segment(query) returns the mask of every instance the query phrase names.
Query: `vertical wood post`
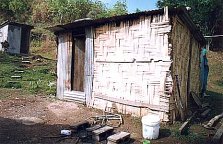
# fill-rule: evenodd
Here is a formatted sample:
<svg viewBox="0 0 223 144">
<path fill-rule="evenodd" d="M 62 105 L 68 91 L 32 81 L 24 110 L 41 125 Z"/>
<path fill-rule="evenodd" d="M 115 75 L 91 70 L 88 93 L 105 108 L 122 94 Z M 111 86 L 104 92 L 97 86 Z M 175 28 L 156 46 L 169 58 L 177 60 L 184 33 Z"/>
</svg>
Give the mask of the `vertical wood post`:
<svg viewBox="0 0 223 144">
<path fill-rule="evenodd" d="M 92 98 L 92 94 L 93 80 L 93 64 L 94 48 L 94 44 L 93 37 L 94 31 L 92 27 L 90 27 L 85 29 L 86 36 L 85 47 L 86 45 L 85 52 L 85 84 L 84 88 L 86 99 L 86 105 L 89 106 L 90 106 Z"/>
</svg>

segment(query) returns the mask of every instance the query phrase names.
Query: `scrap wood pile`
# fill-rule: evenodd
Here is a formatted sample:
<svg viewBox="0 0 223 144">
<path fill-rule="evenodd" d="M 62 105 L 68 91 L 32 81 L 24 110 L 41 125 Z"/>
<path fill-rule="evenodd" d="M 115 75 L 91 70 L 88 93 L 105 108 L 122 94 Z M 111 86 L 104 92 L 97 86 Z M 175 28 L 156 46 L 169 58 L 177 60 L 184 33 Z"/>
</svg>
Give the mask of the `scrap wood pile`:
<svg viewBox="0 0 223 144">
<path fill-rule="evenodd" d="M 192 97 L 198 108 L 198 109 L 195 110 L 191 115 L 182 125 L 179 129 L 180 134 L 186 134 L 186 132 L 188 129 L 193 119 L 200 119 L 198 120 L 204 119 L 209 115 L 212 109 L 211 108 L 209 103 L 203 101 L 196 93 L 192 92 L 190 94 L 191 98 Z M 220 114 L 215 116 L 211 119 L 209 121 L 207 124 L 202 124 L 203 127 L 207 129 L 217 129 L 214 127 L 219 120 L 223 117 L 223 112 Z M 218 143 L 222 141 L 223 139 L 223 123 L 218 129 L 213 138 L 212 137 L 212 142 L 214 143 Z"/>
<path fill-rule="evenodd" d="M 116 144 L 127 144 L 131 143 L 130 134 L 130 133 L 122 131 L 116 131 L 115 128 L 120 126 L 123 122 L 121 115 L 108 113 L 110 114 L 91 117 L 89 120 L 85 120 L 74 124 L 70 126 L 69 130 L 61 130 L 61 134 L 58 136 L 48 136 L 44 138 L 60 138 L 58 142 L 62 141 L 66 139 L 73 139 L 77 140 L 75 142 L 76 144 L 81 143 L 89 143 L 87 142 L 94 143 L 99 143 Z M 118 123 L 118 124 L 114 126 L 110 124 L 114 124 L 114 121 Z M 109 122 L 113 121 L 113 123 L 109 123 Z"/>
</svg>

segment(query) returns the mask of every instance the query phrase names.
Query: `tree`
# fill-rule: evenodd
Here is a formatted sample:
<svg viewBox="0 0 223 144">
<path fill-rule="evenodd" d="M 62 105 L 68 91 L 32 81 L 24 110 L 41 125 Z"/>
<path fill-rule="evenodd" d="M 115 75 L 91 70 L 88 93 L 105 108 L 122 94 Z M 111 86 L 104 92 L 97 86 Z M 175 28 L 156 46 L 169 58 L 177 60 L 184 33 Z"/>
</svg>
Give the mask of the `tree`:
<svg viewBox="0 0 223 144">
<path fill-rule="evenodd" d="M 26 22 L 29 18 L 31 13 L 31 9 L 30 9 L 32 1 L 33 0 L 1 0 L 0 10 L 1 16 L 2 21 L 9 20 L 15 20 L 21 22 Z"/>
<path fill-rule="evenodd" d="M 204 35 L 206 35 L 221 34 L 218 32 L 222 31 L 222 26 L 223 8 L 223 4 L 221 1 L 223 0 L 158 0 L 157 5 L 160 9 L 161 8 L 165 6 L 174 7 L 178 7 L 187 6 L 191 7 L 191 10 L 189 12 L 190 15 L 195 24 L 200 28 Z M 214 45 L 218 44 L 216 43 L 217 42 L 213 43 L 213 47 L 215 47 Z M 222 48 L 223 50 L 223 45 Z"/>
<path fill-rule="evenodd" d="M 137 13 L 142 11 L 141 10 L 137 8 L 136 8 L 135 12 Z"/>
</svg>

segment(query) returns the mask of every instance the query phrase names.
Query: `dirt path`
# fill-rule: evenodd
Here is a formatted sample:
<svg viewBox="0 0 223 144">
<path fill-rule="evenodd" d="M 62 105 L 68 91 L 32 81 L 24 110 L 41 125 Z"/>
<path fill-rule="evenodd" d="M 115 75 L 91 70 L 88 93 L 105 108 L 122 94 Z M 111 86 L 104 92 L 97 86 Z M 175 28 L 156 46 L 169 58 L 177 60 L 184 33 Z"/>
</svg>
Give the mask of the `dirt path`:
<svg viewBox="0 0 223 144">
<path fill-rule="evenodd" d="M 40 96 L 31 96 L 24 93 L 18 90 L 0 89 L 0 98 L 5 97 L 2 99 L 0 99 L 0 144 L 52 144 L 56 143 L 61 144 L 75 144 L 77 137 L 72 137 L 72 139 L 50 138 L 48 136 L 59 136 L 62 129 L 68 129 L 70 125 L 74 124 L 80 121 L 86 120 L 90 117 L 103 114 L 98 110 L 87 108 L 82 105 L 76 104 L 72 102 L 67 102 L 56 100 L 55 99 L 39 95 Z M 139 144 L 143 141 L 142 134 L 141 119 L 137 118 L 126 115 L 127 116 L 123 116 L 124 124 L 119 127 L 116 131 L 126 131 L 131 133 L 131 136 L 134 140 L 133 144 Z M 171 132 L 169 129 L 162 126 L 160 129 L 160 134 L 159 139 L 150 141 L 154 144 L 163 144 L 161 143 L 170 144 L 184 144 L 185 142 L 180 141 L 174 137 L 171 136 Z M 27 119 L 32 119 L 37 120 L 37 124 L 33 125 L 33 123 L 27 122 Z M 83 142 L 79 142 L 80 144 Z"/>
</svg>

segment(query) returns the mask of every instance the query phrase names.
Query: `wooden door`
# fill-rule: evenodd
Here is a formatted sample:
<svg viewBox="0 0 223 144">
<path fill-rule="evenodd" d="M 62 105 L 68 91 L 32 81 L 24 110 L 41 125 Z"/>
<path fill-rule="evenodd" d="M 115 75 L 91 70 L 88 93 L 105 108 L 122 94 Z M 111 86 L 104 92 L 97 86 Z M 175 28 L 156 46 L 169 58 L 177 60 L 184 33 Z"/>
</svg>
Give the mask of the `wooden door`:
<svg viewBox="0 0 223 144">
<path fill-rule="evenodd" d="M 84 91 L 84 74 L 85 56 L 85 38 L 84 36 L 74 37 L 74 44 L 72 50 L 72 79 L 71 86 L 72 90 L 77 91 L 85 92 Z"/>
</svg>

